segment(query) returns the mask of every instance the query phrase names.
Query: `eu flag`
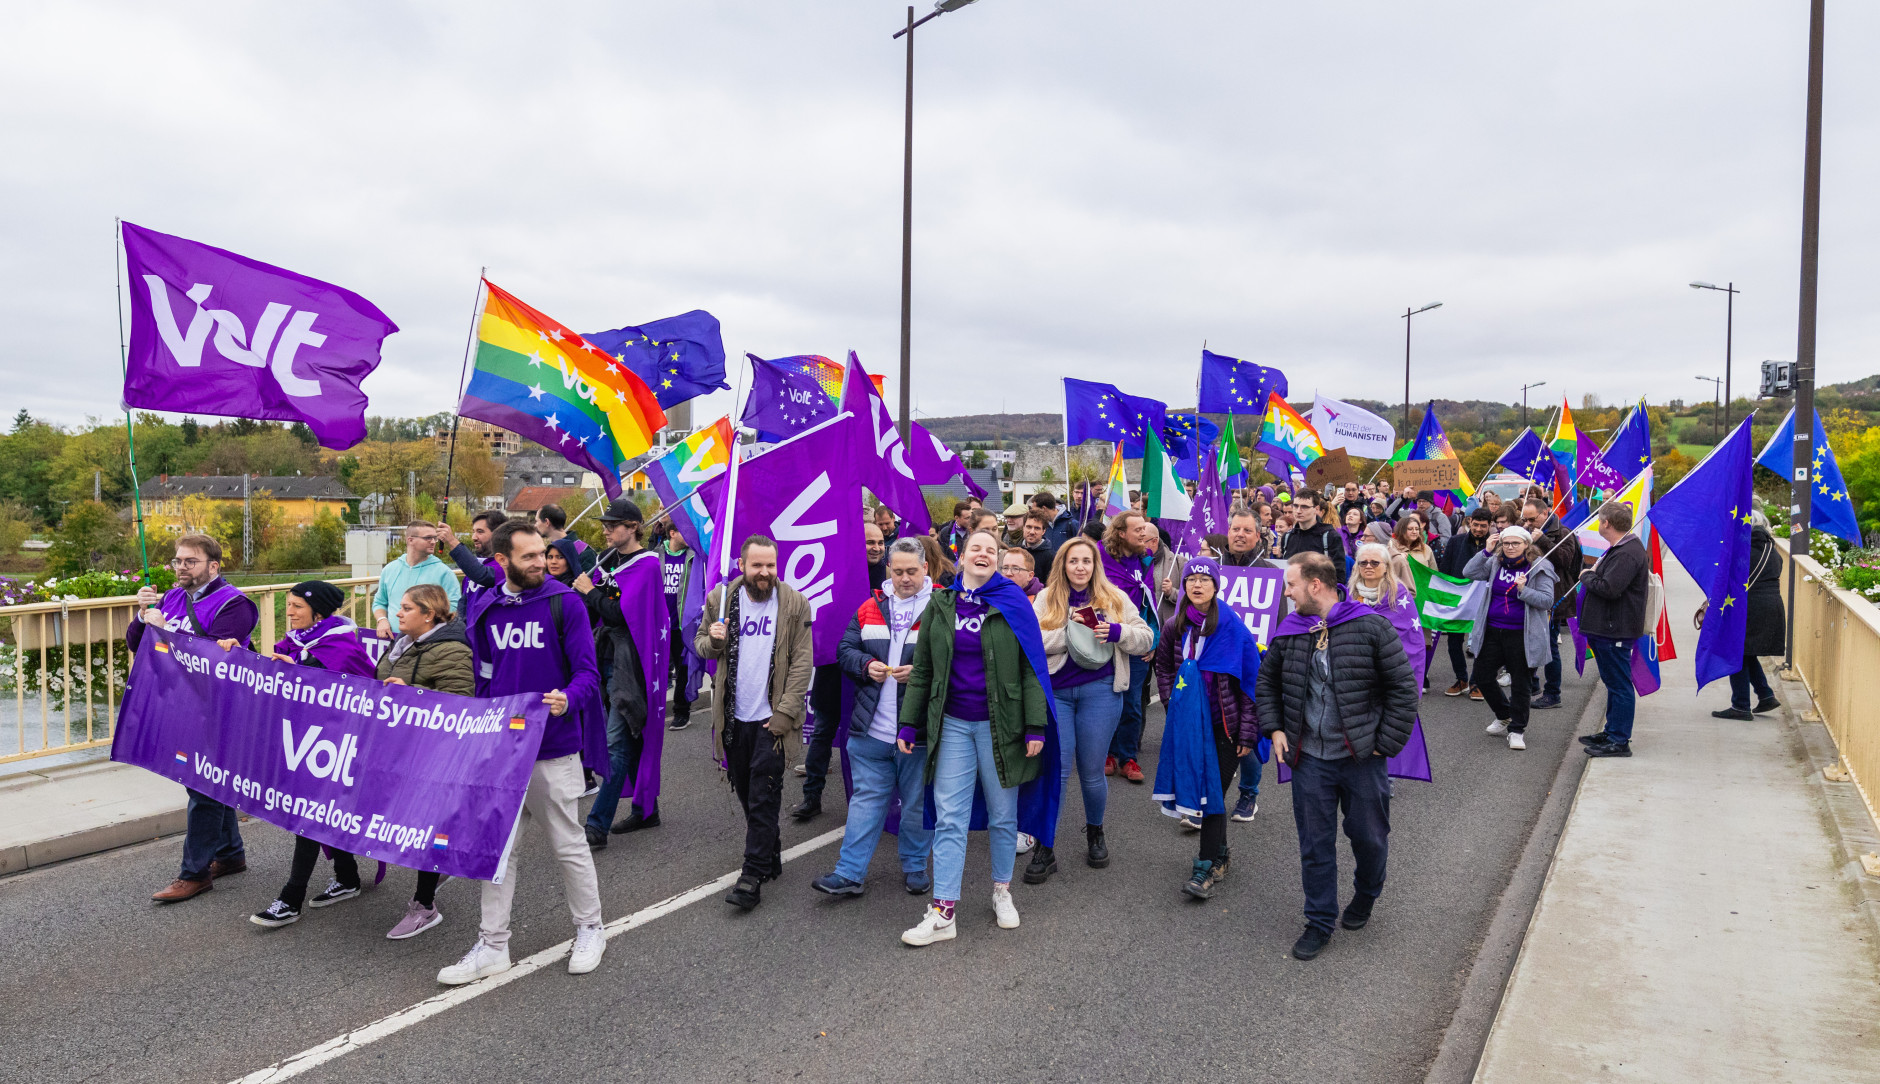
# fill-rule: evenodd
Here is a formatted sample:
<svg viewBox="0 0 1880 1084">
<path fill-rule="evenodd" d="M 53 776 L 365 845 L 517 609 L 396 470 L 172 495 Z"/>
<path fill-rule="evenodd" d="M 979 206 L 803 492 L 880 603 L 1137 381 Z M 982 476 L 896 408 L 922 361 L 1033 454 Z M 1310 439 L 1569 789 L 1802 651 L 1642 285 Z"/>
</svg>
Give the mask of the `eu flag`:
<svg viewBox="0 0 1880 1084">
<path fill-rule="evenodd" d="M 1545 489 L 1551 489 L 1554 485 L 1556 464 L 1551 452 L 1529 427 L 1507 447 L 1495 463 L 1495 467 L 1506 467 L 1511 471 L 1530 479 Z"/>
<path fill-rule="evenodd" d="M 1202 356 L 1197 411 L 1206 413 L 1265 415 L 1270 394 L 1278 393 L 1284 400 L 1288 394 L 1287 378 L 1279 369 L 1216 354 L 1203 349 Z"/>
<path fill-rule="evenodd" d="M 1178 478 L 1189 481 L 1199 481 L 1201 474 L 1201 458 L 1211 456 L 1221 433 L 1220 427 L 1196 413 L 1169 413 L 1163 435 L 1165 447 L 1174 463 L 1174 472 Z"/>
<path fill-rule="evenodd" d="M 1164 403 L 1143 397 L 1126 395 L 1113 385 L 1064 377 L 1066 441 L 1073 446 L 1092 440 L 1124 443 L 1124 458 L 1141 458 L 1144 454 L 1144 425 L 1153 425 L 1159 434 L 1165 423 L 1166 409 Z"/>
<path fill-rule="evenodd" d="M 1703 591 L 1709 605 L 1696 647 L 1695 668 L 1698 687 L 1742 669 L 1747 616 L 1753 469 L 1750 441 L 1752 411 L 1722 443 L 1650 509 L 1651 525 Z"/>
<path fill-rule="evenodd" d="M 1622 475 L 1634 478 L 1643 468 L 1652 464 L 1652 441 L 1649 418 L 1641 403 L 1630 411 L 1600 454 L 1602 461 Z"/>
<path fill-rule="evenodd" d="M 1811 493 L 1811 526 L 1845 540 L 1857 547 L 1863 545 L 1857 513 L 1825 434 L 1818 410 L 1814 416 L 1813 439 L 1813 462 L 1809 478 Z M 1794 450 L 1794 412 L 1793 408 L 1755 461 L 1786 481 L 1791 481 Z"/>
<path fill-rule="evenodd" d="M 717 318 L 702 310 L 694 311 L 640 325 L 583 335 L 586 340 L 615 358 L 651 388 L 663 409 L 714 390 L 731 388 L 726 381 L 726 356 Z"/>
</svg>

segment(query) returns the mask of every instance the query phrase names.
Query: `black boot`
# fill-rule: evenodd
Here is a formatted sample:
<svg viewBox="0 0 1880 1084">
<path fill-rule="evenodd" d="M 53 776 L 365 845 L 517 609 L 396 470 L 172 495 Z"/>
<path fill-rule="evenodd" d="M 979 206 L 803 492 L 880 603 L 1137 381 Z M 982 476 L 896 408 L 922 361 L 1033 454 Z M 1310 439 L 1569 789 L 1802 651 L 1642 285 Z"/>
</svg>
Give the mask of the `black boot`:
<svg viewBox="0 0 1880 1084">
<path fill-rule="evenodd" d="M 1030 861 L 1022 876 L 1026 884 L 1043 884 L 1058 869 L 1052 848 L 1041 844 L 1032 849 Z"/>
<path fill-rule="evenodd" d="M 1106 868 L 1110 861 L 1104 830 L 1101 825 L 1086 825 L 1088 845 L 1087 865 L 1093 868 Z"/>
</svg>

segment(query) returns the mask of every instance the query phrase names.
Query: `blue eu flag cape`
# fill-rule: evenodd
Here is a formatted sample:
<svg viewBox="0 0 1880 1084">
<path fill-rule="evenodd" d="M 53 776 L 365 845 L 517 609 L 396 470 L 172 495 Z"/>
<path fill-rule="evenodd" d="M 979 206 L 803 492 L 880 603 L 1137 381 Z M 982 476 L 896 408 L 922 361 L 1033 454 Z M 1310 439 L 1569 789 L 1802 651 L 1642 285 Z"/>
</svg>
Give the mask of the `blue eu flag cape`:
<svg viewBox="0 0 1880 1084">
<path fill-rule="evenodd" d="M 1232 675 L 1251 694 L 1260 667 L 1260 648 L 1255 637 L 1230 609 L 1220 608 L 1214 634 L 1209 636 L 1197 660 L 1184 660 L 1170 695 L 1152 799 L 1161 803 L 1165 815 L 1197 817 L 1227 812 L 1205 673 Z M 1259 744 L 1259 760 L 1266 761 L 1271 744 L 1263 737 Z"/>
</svg>

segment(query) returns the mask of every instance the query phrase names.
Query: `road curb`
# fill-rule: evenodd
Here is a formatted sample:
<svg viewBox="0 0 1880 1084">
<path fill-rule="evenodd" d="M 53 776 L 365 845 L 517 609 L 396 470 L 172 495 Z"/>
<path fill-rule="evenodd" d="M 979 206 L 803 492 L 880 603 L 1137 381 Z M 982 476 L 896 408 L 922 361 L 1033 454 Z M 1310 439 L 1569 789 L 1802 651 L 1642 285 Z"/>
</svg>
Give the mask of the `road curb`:
<svg viewBox="0 0 1880 1084">
<path fill-rule="evenodd" d="M 156 782 L 142 779 L 142 771 L 109 761 L 66 765 L 18 775 L 0 781 L 0 824 L 8 824 L 12 838 L 0 843 L 0 875 L 8 875 L 181 833 L 186 829 L 187 810 L 183 789 L 165 781 L 157 790 L 126 785 L 122 773 L 135 773 L 138 783 Z M 60 831 L 59 820 L 69 818 L 70 830 Z M 34 830 L 50 830 L 44 835 L 33 837 Z"/>
<path fill-rule="evenodd" d="M 1473 1080 L 1536 910 L 1577 797 L 1589 758 L 1581 753 L 1577 742 L 1569 742 L 1546 798 L 1507 886 L 1503 890 L 1463 986 L 1461 996 L 1425 1077 L 1426 1084 L 1466 1084 Z M 1593 683 L 1574 734 L 1598 730 L 1592 723 L 1603 722 L 1605 701 L 1603 684 Z"/>
</svg>

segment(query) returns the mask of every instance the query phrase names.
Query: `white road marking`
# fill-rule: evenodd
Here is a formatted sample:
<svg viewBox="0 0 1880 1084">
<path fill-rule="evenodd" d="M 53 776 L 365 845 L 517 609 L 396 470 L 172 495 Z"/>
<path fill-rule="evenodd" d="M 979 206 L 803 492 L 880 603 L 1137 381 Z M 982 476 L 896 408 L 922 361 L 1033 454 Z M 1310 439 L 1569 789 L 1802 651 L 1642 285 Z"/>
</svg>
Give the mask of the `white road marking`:
<svg viewBox="0 0 1880 1084">
<path fill-rule="evenodd" d="M 569 956 L 573 942 L 569 939 L 514 963 L 507 971 L 444 992 L 247 1075 L 232 1084 L 266 1084 L 286 1080 L 398 1032 L 533 973 Z M 733 887 L 740 871 L 733 872 L 604 925 L 605 937 L 612 938 Z M 837 828 L 781 852 L 784 863 L 840 840 L 845 829 Z"/>
</svg>

